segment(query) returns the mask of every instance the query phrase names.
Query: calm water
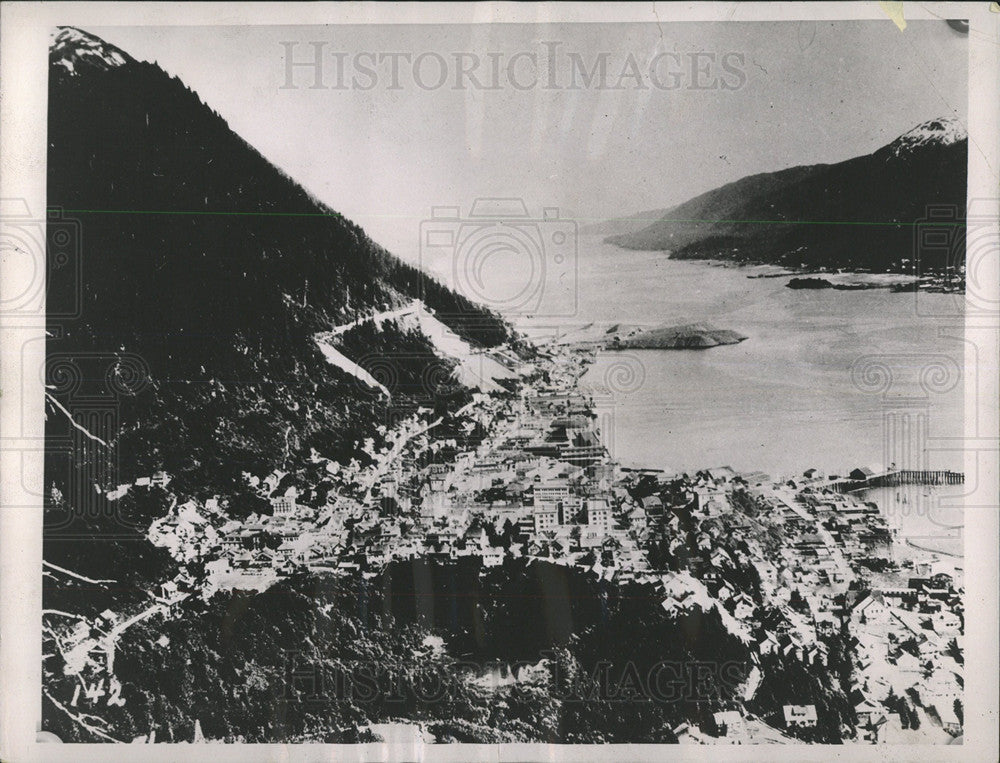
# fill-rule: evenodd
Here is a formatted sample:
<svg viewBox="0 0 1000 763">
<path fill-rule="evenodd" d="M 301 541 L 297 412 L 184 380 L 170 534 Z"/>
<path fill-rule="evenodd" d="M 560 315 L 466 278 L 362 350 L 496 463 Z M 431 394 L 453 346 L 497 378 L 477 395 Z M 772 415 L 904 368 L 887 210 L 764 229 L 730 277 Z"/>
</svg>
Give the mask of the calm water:
<svg viewBox="0 0 1000 763">
<path fill-rule="evenodd" d="M 898 530 L 898 540 L 903 543 L 909 543 L 917 548 L 941 553 L 954 557 L 961 557 L 964 551 L 963 522 L 963 510 L 960 505 L 964 486 L 930 486 L 908 485 L 896 487 L 877 488 L 860 492 L 858 498 L 875 502 L 880 508 L 891 526 Z"/>
<path fill-rule="evenodd" d="M 747 335 L 743 343 L 700 350 L 652 350 L 603 353 L 582 381 L 596 390 L 609 447 L 622 461 L 682 471 L 720 465 L 790 476 L 813 466 L 837 474 L 859 465 L 962 469 L 961 453 L 934 450 L 931 438 L 961 436 L 963 343 L 961 301 L 953 295 L 891 293 L 887 291 L 792 290 L 785 287 L 786 278 L 747 278 L 749 274 L 773 271 L 767 268 L 726 268 L 702 262 L 671 261 L 661 254 L 622 251 L 593 237 L 581 237 L 578 254 L 545 271 L 522 258 L 498 255 L 458 269 L 442 264 L 442 275 L 480 301 L 490 301 L 529 333 L 540 334 L 592 322 L 602 327 L 618 322 L 651 325 L 706 322 Z"/>
</svg>

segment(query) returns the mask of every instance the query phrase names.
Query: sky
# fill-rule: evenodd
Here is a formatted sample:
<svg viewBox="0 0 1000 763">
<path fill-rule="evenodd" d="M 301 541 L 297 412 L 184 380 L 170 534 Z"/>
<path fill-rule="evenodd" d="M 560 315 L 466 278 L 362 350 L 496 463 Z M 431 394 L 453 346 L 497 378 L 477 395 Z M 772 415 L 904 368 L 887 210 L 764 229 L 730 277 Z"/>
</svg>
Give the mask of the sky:
<svg viewBox="0 0 1000 763">
<path fill-rule="evenodd" d="M 324 202 L 362 225 L 375 239 L 406 259 L 416 258 L 420 224 L 435 206 L 457 206 L 467 215 L 475 198 L 521 197 L 533 216 L 553 207 L 581 223 L 676 205 L 698 194 L 748 175 L 797 165 L 836 162 L 873 151 L 919 123 L 941 115 L 967 119 L 967 36 L 942 21 L 910 21 L 904 32 L 887 20 L 844 22 L 751 22 L 263 27 L 97 27 L 86 29 L 140 59 L 154 61 L 190 86 L 245 139 Z M 287 68 L 286 54 L 295 62 L 311 62 L 319 50 L 322 88 L 313 65 Z"/>
</svg>

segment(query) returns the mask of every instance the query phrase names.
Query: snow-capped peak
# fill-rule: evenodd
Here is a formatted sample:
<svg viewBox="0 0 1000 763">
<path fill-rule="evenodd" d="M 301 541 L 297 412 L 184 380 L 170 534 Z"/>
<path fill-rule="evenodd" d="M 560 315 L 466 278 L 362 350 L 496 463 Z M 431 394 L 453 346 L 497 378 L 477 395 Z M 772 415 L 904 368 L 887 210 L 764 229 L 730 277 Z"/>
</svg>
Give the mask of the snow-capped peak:
<svg viewBox="0 0 1000 763">
<path fill-rule="evenodd" d="M 897 157 L 904 154 L 913 152 L 917 148 L 929 145 L 950 145 L 966 138 L 967 134 L 965 126 L 955 118 L 949 117 L 940 117 L 923 122 L 902 135 L 889 145 L 892 155 Z"/>
<path fill-rule="evenodd" d="M 73 27 L 57 27 L 53 32 L 50 47 L 50 64 L 64 68 L 68 73 L 72 75 L 87 67 L 106 70 L 120 66 L 132 60 L 127 54 L 97 37 Z"/>
</svg>

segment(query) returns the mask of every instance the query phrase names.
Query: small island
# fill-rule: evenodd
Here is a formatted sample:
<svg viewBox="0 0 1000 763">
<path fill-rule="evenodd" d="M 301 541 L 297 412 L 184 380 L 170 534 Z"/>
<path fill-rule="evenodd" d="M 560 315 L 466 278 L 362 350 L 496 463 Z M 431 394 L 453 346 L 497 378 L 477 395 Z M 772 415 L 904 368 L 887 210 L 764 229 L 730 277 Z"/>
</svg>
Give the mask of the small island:
<svg viewBox="0 0 1000 763">
<path fill-rule="evenodd" d="M 829 289 L 834 288 L 834 284 L 825 278 L 811 277 L 797 277 L 791 279 L 786 283 L 786 287 L 792 289 Z"/>
<path fill-rule="evenodd" d="M 720 329 L 706 323 L 695 323 L 648 330 L 633 330 L 625 333 L 616 326 L 609 331 L 608 349 L 704 349 L 721 345 L 731 345 L 744 341 L 747 337 L 733 330 Z"/>
</svg>

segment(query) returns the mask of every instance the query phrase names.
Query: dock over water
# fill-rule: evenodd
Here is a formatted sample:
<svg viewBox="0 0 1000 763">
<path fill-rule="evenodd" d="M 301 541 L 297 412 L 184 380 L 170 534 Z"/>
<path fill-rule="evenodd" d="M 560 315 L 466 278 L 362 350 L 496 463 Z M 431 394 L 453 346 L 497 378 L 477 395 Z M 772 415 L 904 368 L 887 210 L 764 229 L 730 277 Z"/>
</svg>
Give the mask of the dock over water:
<svg viewBox="0 0 1000 763">
<path fill-rule="evenodd" d="M 947 470 L 899 470 L 871 476 L 861 480 L 846 479 L 831 483 L 825 487 L 838 492 L 849 492 L 884 487 L 893 487 L 903 485 L 955 485 L 964 484 L 964 473 Z"/>
</svg>

